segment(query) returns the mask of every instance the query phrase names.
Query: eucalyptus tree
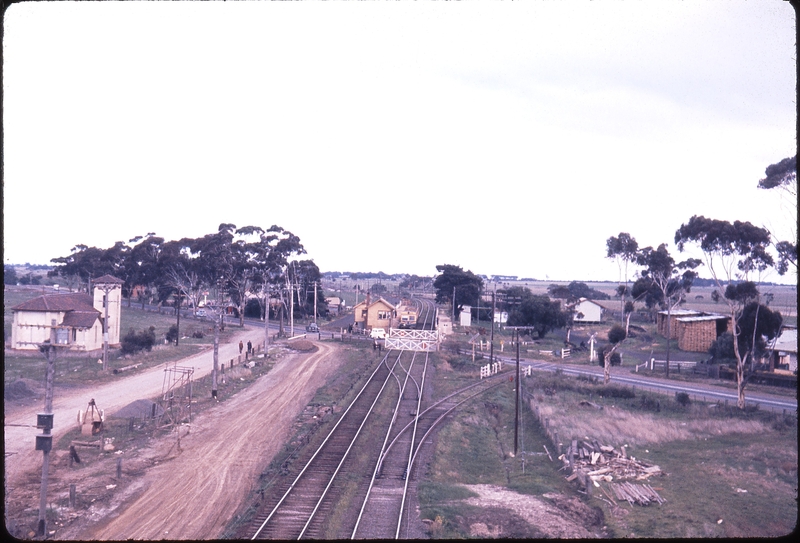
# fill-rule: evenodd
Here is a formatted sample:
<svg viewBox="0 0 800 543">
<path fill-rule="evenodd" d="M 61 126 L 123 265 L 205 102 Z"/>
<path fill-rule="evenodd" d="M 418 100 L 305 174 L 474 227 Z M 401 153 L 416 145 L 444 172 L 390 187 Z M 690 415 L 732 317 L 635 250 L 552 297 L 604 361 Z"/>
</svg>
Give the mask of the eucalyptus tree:
<svg viewBox="0 0 800 543">
<path fill-rule="evenodd" d="M 671 339 L 671 320 L 672 310 L 684 302 L 686 293 L 690 292 L 692 284 L 697 275 L 694 270 L 703 263 L 699 260 L 691 258 L 681 262 L 677 263 L 670 254 L 665 244 L 661 243 L 655 251 L 650 247 L 646 247 L 637 252 L 636 262 L 645 268 L 640 272 L 641 278 L 640 288 L 645 292 L 637 291 L 638 296 L 644 294 L 655 298 L 659 305 L 667 311 L 666 330 L 666 356 L 665 373 L 669 376 L 670 347 Z"/>
<path fill-rule="evenodd" d="M 767 189 L 779 189 L 788 197 L 791 219 L 796 222 L 797 216 L 797 155 L 784 159 L 767 167 L 765 171 L 765 177 L 759 181 L 758 188 Z M 798 252 L 797 229 L 794 229 L 794 239 L 779 241 L 774 245 L 778 255 L 778 260 L 775 267 L 779 274 L 784 275 L 792 267 L 797 275 L 797 258 Z"/>
<path fill-rule="evenodd" d="M 728 305 L 733 337 L 733 347 L 736 363 L 738 406 L 743 409 L 745 405 L 745 387 L 749 377 L 744 374 L 748 362 L 755 354 L 752 349 L 743 352 L 739 338 L 744 332 L 740 321 L 746 307 L 754 302 L 758 302 L 760 296 L 757 284 L 750 280 L 751 275 L 759 274 L 774 265 L 774 260 L 767 250 L 771 241 L 771 236 L 765 228 L 757 227 L 748 222 L 735 221 L 731 222 L 706 218 L 702 216 L 694 216 L 675 232 L 675 243 L 682 252 L 688 243 L 699 246 L 717 289 L 717 299 L 723 291 L 722 297 Z"/>
<path fill-rule="evenodd" d="M 205 284 L 196 254 L 190 249 L 195 245 L 195 240 L 191 238 L 182 238 L 181 240 L 169 241 L 163 244 L 156 270 L 157 279 L 156 284 L 160 300 L 174 293 L 189 301 L 193 314 L 196 314 Z"/>
<path fill-rule="evenodd" d="M 81 244 L 74 246 L 71 250 L 70 255 L 51 259 L 55 266 L 47 275 L 51 277 L 63 277 L 69 282 L 77 282 L 80 290 L 91 292 L 91 279 L 107 274 L 113 275 L 120 273 L 121 260 L 124 243 L 118 242 L 109 249 L 102 249 Z"/>
<path fill-rule="evenodd" d="M 638 242 L 628 233 L 622 232 L 617 236 L 612 236 L 608 238 L 606 242 L 607 248 L 607 258 L 611 258 L 615 259 L 622 275 L 624 270 L 625 283 L 624 288 L 618 288 L 621 304 L 621 317 L 624 321 L 626 315 L 625 306 L 625 298 L 629 294 L 628 283 L 628 263 L 635 263 L 638 256 Z"/>
</svg>

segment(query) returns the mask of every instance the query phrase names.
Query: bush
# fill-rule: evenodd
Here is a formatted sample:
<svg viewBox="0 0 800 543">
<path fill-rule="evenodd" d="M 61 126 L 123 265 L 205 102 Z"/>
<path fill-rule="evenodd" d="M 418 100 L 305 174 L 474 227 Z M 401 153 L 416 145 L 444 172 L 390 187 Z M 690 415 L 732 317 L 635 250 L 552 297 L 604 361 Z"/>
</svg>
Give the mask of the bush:
<svg viewBox="0 0 800 543">
<path fill-rule="evenodd" d="M 601 388 L 598 392 L 598 394 L 603 397 L 608 397 L 626 399 L 635 398 L 635 391 L 631 388 L 621 386 L 613 385 L 608 385 Z"/>
<path fill-rule="evenodd" d="M 171 325 L 169 329 L 166 334 L 165 338 L 168 343 L 176 343 L 178 339 L 179 331 L 177 325 Z"/>
<path fill-rule="evenodd" d="M 620 342 L 626 338 L 627 334 L 625 328 L 617 324 L 616 324 L 608 331 L 608 339 L 610 343 L 615 344 Z"/>
<path fill-rule="evenodd" d="M 258 299 L 254 298 L 249 298 L 246 303 L 244 310 L 245 317 L 248 318 L 260 319 L 262 311 L 261 304 Z"/>
<path fill-rule="evenodd" d="M 605 353 L 609 351 L 612 348 L 609 346 L 603 346 L 598 351 L 598 363 L 600 367 L 604 367 L 605 363 Z M 610 362 L 611 366 L 615 366 L 620 365 L 622 361 L 621 356 L 618 352 L 615 352 L 610 355 Z"/>
<path fill-rule="evenodd" d="M 134 354 L 144 350 L 150 351 L 155 343 L 155 327 L 151 326 L 149 328 L 138 333 L 131 329 L 129 331 L 122 339 L 121 344 L 121 350 L 123 354 Z"/>
<path fill-rule="evenodd" d="M 689 395 L 685 392 L 676 392 L 675 397 L 676 402 L 682 406 L 686 406 L 690 404 L 691 402 Z"/>
<path fill-rule="evenodd" d="M 202 339 L 204 336 L 204 334 L 202 330 L 195 330 L 192 334 L 192 338 L 198 339 Z"/>
</svg>

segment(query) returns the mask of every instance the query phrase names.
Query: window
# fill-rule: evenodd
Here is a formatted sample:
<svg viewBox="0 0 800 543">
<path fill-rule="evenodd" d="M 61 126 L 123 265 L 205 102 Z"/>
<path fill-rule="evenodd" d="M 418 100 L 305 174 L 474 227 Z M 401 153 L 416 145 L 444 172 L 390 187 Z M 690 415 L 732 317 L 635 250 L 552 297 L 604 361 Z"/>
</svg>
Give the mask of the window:
<svg viewBox="0 0 800 543">
<path fill-rule="evenodd" d="M 387 320 L 391 319 L 391 312 L 389 311 L 378 311 L 377 314 L 377 319 L 380 320 Z"/>
</svg>

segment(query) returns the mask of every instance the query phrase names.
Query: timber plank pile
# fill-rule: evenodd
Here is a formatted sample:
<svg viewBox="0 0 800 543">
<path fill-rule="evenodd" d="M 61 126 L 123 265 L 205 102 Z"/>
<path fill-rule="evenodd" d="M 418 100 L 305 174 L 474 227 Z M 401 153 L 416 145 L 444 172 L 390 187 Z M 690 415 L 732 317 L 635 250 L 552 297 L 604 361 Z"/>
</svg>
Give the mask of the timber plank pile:
<svg viewBox="0 0 800 543">
<path fill-rule="evenodd" d="M 624 447 L 615 448 L 611 446 L 602 445 L 592 438 L 581 441 L 573 440 L 566 452 L 559 457 L 570 474 L 567 478 L 568 481 L 577 480 L 589 493 L 592 486 L 600 488 L 610 500 L 627 501 L 631 504 L 648 505 L 655 502 L 661 504 L 665 502 L 648 483 L 634 484 L 623 480 L 645 481 L 654 476 L 664 475 L 660 467 L 628 456 Z M 601 481 L 607 483 L 615 498 L 600 485 Z"/>
</svg>

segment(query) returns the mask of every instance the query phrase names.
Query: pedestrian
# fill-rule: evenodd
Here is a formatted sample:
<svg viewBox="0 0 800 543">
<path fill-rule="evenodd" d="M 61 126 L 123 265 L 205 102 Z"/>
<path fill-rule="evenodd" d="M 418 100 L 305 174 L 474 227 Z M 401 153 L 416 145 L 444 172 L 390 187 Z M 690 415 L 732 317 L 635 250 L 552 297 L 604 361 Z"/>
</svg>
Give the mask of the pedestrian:
<svg viewBox="0 0 800 543">
<path fill-rule="evenodd" d="M 374 351 L 377 350 L 378 346 L 377 340 L 374 340 L 373 343 L 373 349 Z"/>
<path fill-rule="evenodd" d="M 240 339 L 239 346 L 239 350 L 241 356 L 244 347 L 243 343 Z"/>
<path fill-rule="evenodd" d="M 247 343 L 247 353 L 250 354 L 252 353 L 252 344 L 250 340 Z"/>
</svg>

